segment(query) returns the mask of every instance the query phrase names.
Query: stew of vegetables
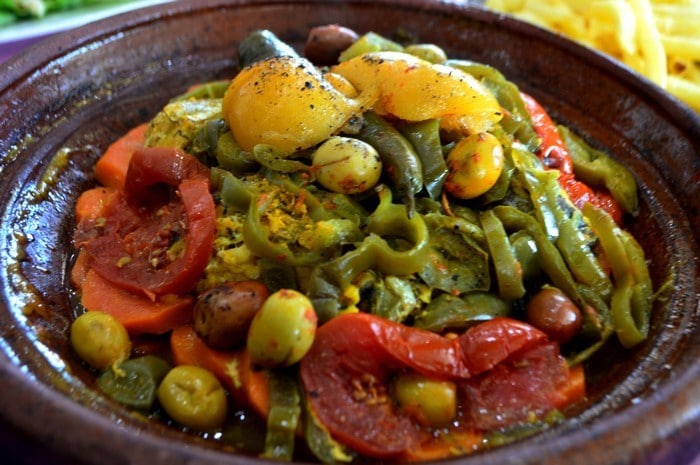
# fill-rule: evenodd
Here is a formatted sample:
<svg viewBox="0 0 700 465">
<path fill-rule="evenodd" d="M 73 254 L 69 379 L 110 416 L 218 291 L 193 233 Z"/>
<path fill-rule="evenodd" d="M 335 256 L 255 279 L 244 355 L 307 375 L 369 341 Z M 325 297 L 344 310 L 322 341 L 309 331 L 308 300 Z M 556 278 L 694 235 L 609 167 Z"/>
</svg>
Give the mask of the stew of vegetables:
<svg viewBox="0 0 700 465">
<path fill-rule="evenodd" d="M 82 194 L 76 207 L 74 284 L 81 297 L 80 315 L 71 326 L 73 348 L 97 376 L 97 386 L 112 399 L 151 418 L 222 442 L 244 453 L 282 460 L 312 459 L 326 464 L 367 460 L 420 461 L 470 454 L 551 427 L 586 402 L 586 360 L 612 343 L 631 349 L 647 338 L 654 293 L 642 248 L 624 227 L 637 213 L 635 177 L 611 157 L 565 127 L 556 124 L 541 105 L 489 65 L 449 57 L 435 44 L 406 43 L 333 25 L 312 29 L 303 55 L 268 31 L 256 31 L 239 45 L 240 69 L 231 80 L 203 83 L 172 99 L 153 119 L 114 142 L 94 166 L 98 185 Z"/>
</svg>

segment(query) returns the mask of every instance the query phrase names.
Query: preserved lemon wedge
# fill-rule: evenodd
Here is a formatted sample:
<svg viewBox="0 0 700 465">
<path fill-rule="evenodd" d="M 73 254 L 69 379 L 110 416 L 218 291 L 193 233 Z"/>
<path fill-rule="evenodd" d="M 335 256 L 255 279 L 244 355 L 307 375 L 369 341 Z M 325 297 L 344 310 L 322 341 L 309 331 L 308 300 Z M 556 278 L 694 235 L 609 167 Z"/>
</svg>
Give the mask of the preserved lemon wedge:
<svg viewBox="0 0 700 465">
<path fill-rule="evenodd" d="M 362 91 L 354 99 L 334 87 L 312 63 L 304 58 L 281 56 L 254 63 L 240 72 L 232 81 L 223 99 L 223 115 L 236 140 L 243 150 L 252 150 L 256 144 L 268 144 L 286 154 L 311 147 L 329 138 L 341 129 L 347 121 L 365 111 L 377 97 Z"/>
<path fill-rule="evenodd" d="M 344 77 L 362 93 L 377 94 L 377 100 L 373 105 L 374 111 L 380 114 L 389 114 L 408 121 L 420 121 L 441 117 L 441 123 L 448 129 L 474 133 L 486 131 L 502 118 L 502 109 L 494 96 L 474 77 L 457 69 L 445 65 L 435 64 L 402 52 L 384 51 L 363 54 L 334 66 L 331 71 Z"/>
</svg>

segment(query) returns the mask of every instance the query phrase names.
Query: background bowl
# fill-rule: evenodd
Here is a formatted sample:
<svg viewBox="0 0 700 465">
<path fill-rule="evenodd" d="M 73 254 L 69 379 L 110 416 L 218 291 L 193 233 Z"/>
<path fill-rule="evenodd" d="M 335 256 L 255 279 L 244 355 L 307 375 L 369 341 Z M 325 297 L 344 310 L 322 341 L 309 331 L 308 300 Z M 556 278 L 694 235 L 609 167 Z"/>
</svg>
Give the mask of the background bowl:
<svg viewBox="0 0 700 465">
<path fill-rule="evenodd" d="M 150 118 L 169 98 L 196 82 L 232 76 L 236 68 L 236 43 L 254 29 L 268 28 L 300 49 L 309 27 L 336 22 L 363 32 L 371 30 L 388 35 L 400 28 L 445 48 L 449 55 L 489 63 L 543 103 L 553 116 L 597 146 L 607 149 L 633 171 L 640 185 L 641 214 L 632 227 L 652 262 L 652 276 L 657 284 L 670 276 L 675 290 L 666 303 L 656 306 L 649 341 L 625 356 L 594 361 L 604 369 L 591 378 L 590 405 L 560 425 L 528 439 L 498 449 L 455 460 L 459 464 L 568 464 L 689 463 L 700 451 L 700 335 L 696 329 L 700 308 L 698 270 L 700 218 L 700 121 L 697 115 L 646 81 L 604 57 L 551 34 L 479 8 L 435 1 L 387 0 L 313 1 L 200 0 L 175 2 L 116 17 L 63 34 L 37 46 L 4 65 L 0 78 L 0 213 L 0 413 L 4 450 L 30 462 L 116 464 L 261 463 L 139 417 L 96 394 L 86 371 L 76 360 L 67 342 L 67 330 L 74 312 L 67 280 L 73 205 L 79 192 L 92 184 L 91 165 L 108 143 L 133 126 Z M 66 163 L 49 163 L 63 146 L 74 148 Z"/>
</svg>

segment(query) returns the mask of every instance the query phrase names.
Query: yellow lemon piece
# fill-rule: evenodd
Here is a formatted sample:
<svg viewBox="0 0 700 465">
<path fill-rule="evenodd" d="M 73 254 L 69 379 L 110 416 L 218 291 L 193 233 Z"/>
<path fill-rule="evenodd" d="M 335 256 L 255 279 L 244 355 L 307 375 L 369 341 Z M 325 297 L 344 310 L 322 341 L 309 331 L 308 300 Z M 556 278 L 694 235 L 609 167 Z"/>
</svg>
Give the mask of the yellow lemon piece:
<svg viewBox="0 0 700 465">
<path fill-rule="evenodd" d="M 274 57 L 253 64 L 243 70 L 234 78 L 225 94 L 222 107 L 224 118 L 241 148 L 248 151 L 258 144 L 268 144 L 287 154 L 311 147 L 327 139 L 338 131 L 349 119 L 362 113 L 375 98 L 366 93 L 361 93 L 355 98 L 350 98 L 328 82 L 320 71 L 307 59 L 295 57 Z"/>
<path fill-rule="evenodd" d="M 449 66 L 429 62 L 409 54 L 400 52 L 375 52 L 358 56 L 333 67 L 332 72 L 343 76 L 361 92 L 378 95 L 373 109 L 379 114 L 389 114 L 408 121 L 421 121 L 434 118 L 440 118 L 452 129 L 462 130 L 469 133 L 484 132 L 502 118 L 502 110 L 497 100 L 489 90 L 475 78 L 469 74 Z"/>
</svg>

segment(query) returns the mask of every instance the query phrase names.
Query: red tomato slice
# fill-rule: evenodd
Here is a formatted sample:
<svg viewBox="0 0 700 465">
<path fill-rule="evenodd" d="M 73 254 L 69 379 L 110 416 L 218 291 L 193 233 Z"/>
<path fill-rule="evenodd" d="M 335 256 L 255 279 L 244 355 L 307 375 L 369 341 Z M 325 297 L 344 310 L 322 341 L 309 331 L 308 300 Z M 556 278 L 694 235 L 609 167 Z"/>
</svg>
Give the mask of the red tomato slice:
<svg viewBox="0 0 700 465">
<path fill-rule="evenodd" d="M 447 338 L 431 332 L 398 324 L 370 314 L 356 313 L 341 315 L 329 321 L 318 329 L 312 348 L 301 361 L 300 373 L 311 405 L 319 420 L 334 437 L 364 455 L 381 458 L 397 457 L 407 451 L 420 449 L 420 444 L 430 441 L 431 433 L 421 427 L 405 413 L 395 408 L 390 397 L 390 380 L 393 375 L 404 370 L 414 370 L 439 379 L 464 380 L 490 369 L 517 353 L 521 353 L 547 341 L 544 333 L 522 322 L 506 318 L 500 318 L 488 321 L 472 328 L 457 338 Z"/>
<path fill-rule="evenodd" d="M 465 410 L 465 421 L 478 431 L 489 431 L 510 426 L 518 423 L 531 421 L 533 417 L 540 418 L 558 405 L 559 391 L 565 387 L 568 381 L 568 367 L 565 360 L 560 356 L 558 347 L 555 343 L 549 342 L 537 346 L 496 366 L 491 370 L 462 384 Z"/>
<path fill-rule="evenodd" d="M 376 336 L 391 324 L 380 318 L 361 313 L 336 316 L 318 329 L 311 349 L 301 361 L 301 374 L 309 401 L 319 420 L 336 439 L 363 454 L 374 457 L 394 457 L 420 443 L 426 434 L 407 416 L 396 411 L 389 396 L 388 387 L 390 374 L 400 368 L 401 364 L 385 350 L 386 346 Z"/>
<path fill-rule="evenodd" d="M 197 177 L 209 179 L 209 170 L 194 157 L 177 149 L 162 147 L 145 147 L 136 150 L 133 154 L 127 172 L 125 183 L 125 195 L 128 202 L 136 205 L 143 204 L 150 205 L 162 203 L 161 197 L 168 194 L 167 186 L 177 187 L 185 180 Z"/>
<path fill-rule="evenodd" d="M 557 169 L 564 174 L 569 174 L 573 173 L 573 164 L 567 148 L 557 130 L 555 125 L 548 114 L 540 104 L 534 98 L 527 94 L 521 92 L 521 96 L 524 102 L 527 111 L 532 119 L 535 132 L 541 140 L 541 146 L 539 151 L 539 155 L 546 167 L 552 169 Z"/>
<path fill-rule="evenodd" d="M 148 295 L 183 294 L 193 288 L 208 262 L 216 231 L 214 202 L 209 191 L 208 170 L 193 157 L 174 149 L 138 149 L 132 156 L 126 182 L 126 194 L 115 195 L 110 203 L 104 207 L 102 221 L 94 220 L 79 223 L 75 241 L 89 253 L 91 267 L 105 279 L 122 288 L 134 292 L 143 292 Z"/>
</svg>

